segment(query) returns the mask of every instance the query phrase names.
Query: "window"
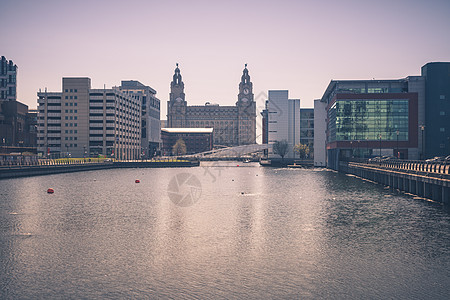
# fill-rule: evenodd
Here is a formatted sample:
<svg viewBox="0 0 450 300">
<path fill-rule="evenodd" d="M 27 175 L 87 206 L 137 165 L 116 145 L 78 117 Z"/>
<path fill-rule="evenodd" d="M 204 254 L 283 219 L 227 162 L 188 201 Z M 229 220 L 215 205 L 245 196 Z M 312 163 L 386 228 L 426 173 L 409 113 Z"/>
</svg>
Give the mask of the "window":
<svg viewBox="0 0 450 300">
<path fill-rule="evenodd" d="M 77 99 L 77 96 L 74 96 L 74 99 Z"/>
<path fill-rule="evenodd" d="M 74 89 L 75 94 L 77 91 L 77 89 Z"/>
<path fill-rule="evenodd" d="M 74 106 L 77 106 L 77 103 L 75 101 Z"/>
<path fill-rule="evenodd" d="M 65 99 L 68 99 L 68 96 L 65 96 Z"/>
<path fill-rule="evenodd" d="M 70 110 L 70 113 L 73 113 L 73 110 Z"/>
<path fill-rule="evenodd" d="M 68 89 L 65 89 L 66 94 L 68 91 Z"/>
<path fill-rule="evenodd" d="M 65 130 L 66 135 L 68 132 L 68 130 Z"/>
<path fill-rule="evenodd" d="M 77 123 L 74 123 L 74 126 L 77 127 Z"/>
<path fill-rule="evenodd" d="M 66 101 L 65 106 L 68 106 L 68 103 Z"/>
<path fill-rule="evenodd" d="M 70 106 L 73 106 L 73 103 L 70 103 Z"/>
<path fill-rule="evenodd" d="M 68 137 L 65 137 L 65 140 L 68 140 Z"/>
<path fill-rule="evenodd" d="M 74 110 L 74 113 L 77 113 L 77 110 Z"/>
<path fill-rule="evenodd" d="M 73 96 L 70 96 L 70 99 L 73 99 Z"/>
<path fill-rule="evenodd" d="M 77 147 L 77 144 L 74 144 L 74 147 Z"/>
<path fill-rule="evenodd" d="M 77 116 L 74 116 L 74 120 L 77 120 Z"/>
<path fill-rule="evenodd" d="M 71 94 L 73 91 L 73 89 L 70 89 Z"/>
<path fill-rule="evenodd" d="M 65 110 L 65 113 L 68 113 L 68 110 Z"/>
<path fill-rule="evenodd" d="M 65 116 L 65 120 L 68 120 L 68 116 Z"/>
<path fill-rule="evenodd" d="M 74 130 L 74 133 L 77 133 L 77 130 Z"/>
</svg>

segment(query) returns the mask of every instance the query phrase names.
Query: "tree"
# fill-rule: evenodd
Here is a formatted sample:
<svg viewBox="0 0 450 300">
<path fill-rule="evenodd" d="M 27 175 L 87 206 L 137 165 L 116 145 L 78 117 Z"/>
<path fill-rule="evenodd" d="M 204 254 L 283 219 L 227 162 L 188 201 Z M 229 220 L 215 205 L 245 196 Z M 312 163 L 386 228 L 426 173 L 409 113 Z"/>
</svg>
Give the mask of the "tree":
<svg viewBox="0 0 450 300">
<path fill-rule="evenodd" d="M 174 155 L 182 155 L 186 154 L 186 145 L 183 139 L 179 138 L 175 144 L 174 145 L 172 149 Z"/>
<path fill-rule="evenodd" d="M 310 149 L 308 145 L 300 143 L 299 143 L 295 145 L 293 150 L 298 154 L 299 154 L 300 158 L 302 159 L 306 158 L 309 154 L 310 153 Z"/>
<path fill-rule="evenodd" d="M 279 141 L 275 141 L 275 143 L 273 145 L 273 149 L 274 153 L 279 155 L 282 159 L 283 160 L 288 151 L 288 143 L 286 140 L 283 140 Z"/>
</svg>

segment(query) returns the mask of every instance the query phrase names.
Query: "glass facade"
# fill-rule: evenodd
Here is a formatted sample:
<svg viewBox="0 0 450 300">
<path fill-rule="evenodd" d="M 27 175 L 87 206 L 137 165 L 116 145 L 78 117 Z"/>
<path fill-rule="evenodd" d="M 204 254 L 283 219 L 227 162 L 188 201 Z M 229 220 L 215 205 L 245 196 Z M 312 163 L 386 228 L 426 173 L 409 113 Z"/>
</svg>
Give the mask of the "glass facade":
<svg viewBox="0 0 450 300">
<path fill-rule="evenodd" d="M 328 122 L 329 142 L 340 141 L 377 141 L 381 139 L 381 141 L 408 141 L 409 100 L 400 100 L 378 99 L 376 100 L 337 100 L 328 111 Z"/>
</svg>

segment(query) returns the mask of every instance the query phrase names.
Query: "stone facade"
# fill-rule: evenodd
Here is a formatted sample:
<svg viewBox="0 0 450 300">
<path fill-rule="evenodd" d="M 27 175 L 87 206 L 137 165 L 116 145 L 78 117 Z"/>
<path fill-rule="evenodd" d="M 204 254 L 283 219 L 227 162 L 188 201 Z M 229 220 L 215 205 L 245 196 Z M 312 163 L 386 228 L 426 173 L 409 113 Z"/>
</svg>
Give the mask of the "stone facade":
<svg viewBox="0 0 450 300">
<path fill-rule="evenodd" d="M 167 128 L 214 128 L 214 145 L 229 146 L 252 144 L 256 144 L 256 104 L 254 100 L 253 88 L 248 71 L 247 67 L 245 66 L 239 87 L 238 99 L 235 106 L 220 106 L 215 104 L 207 103 L 203 106 L 188 106 L 185 98 L 184 89 L 184 85 L 180 71 L 177 64 L 171 85 L 171 91 L 168 103 Z"/>
</svg>

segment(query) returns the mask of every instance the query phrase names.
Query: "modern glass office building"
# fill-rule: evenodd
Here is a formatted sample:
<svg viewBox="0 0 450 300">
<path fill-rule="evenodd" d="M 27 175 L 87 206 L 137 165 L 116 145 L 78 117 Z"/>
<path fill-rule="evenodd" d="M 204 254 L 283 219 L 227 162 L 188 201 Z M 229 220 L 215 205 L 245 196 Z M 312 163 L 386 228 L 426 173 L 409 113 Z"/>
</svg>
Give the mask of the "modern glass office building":
<svg viewBox="0 0 450 300">
<path fill-rule="evenodd" d="M 409 125 L 408 127 L 409 111 L 409 99 L 400 100 L 384 99 L 362 99 L 360 100 L 339 100 L 334 102 L 328 111 L 328 118 L 329 142 L 342 141 L 364 141 L 368 140 L 372 141 L 376 140 L 389 141 L 408 141 Z"/>
<path fill-rule="evenodd" d="M 341 159 L 362 158 L 386 155 L 402 158 L 417 159 L 419 155 L 418 142 L 418 112 L 419 90 L 410 83 L 410 78 L 396 80 L 361 80 L 331 81 L 321 101 L 326 103 L 326 116 L 327 140 L 326 145 L 328 166 L 336 168 Z"/>
</svg>

